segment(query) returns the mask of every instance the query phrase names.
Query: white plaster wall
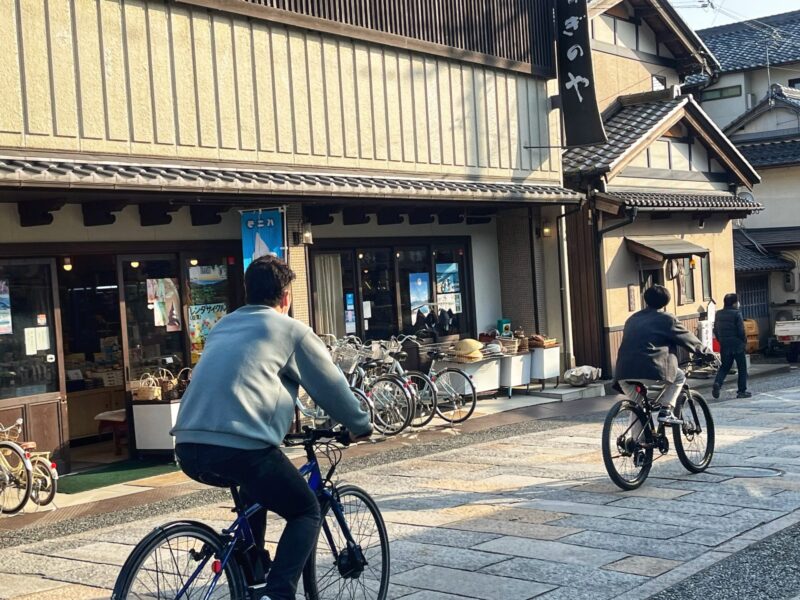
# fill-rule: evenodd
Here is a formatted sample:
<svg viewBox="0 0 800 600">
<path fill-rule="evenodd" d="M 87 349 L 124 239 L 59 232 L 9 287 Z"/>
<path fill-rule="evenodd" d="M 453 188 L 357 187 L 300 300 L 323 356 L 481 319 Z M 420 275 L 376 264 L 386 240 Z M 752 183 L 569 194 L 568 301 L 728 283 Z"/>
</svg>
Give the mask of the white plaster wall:
<svg viewBox="0 0 800 600">
<path fill-rule="evenodd" d="M 89 242 L 142 241 L 210 240 L 240 239 L 240 216 L 235 209 L 222 214 L 222 222 L 218 225 L 195 227 L 191 225 L 189 209 L 184 207 L 172 214 L 172 223 L 168 225 L 144 227 L 140 226 L 138 206 L 128 206 L 116 214 L 116 223 L 106 226 L 84 227 L 81 207 L 77 204 L 68 204 L 54 214 L 54 222 L 48 226 L 20 227 L 16 204 L 10 203 L 0 203 L 0 253 L 3 243 Z M 265 201 L 264 206 L 273 206 L 274 202 Z"/>
<path fill-rule="evenodd" d="M 736 131 L 736 135 L 770 132 L 779 132 L 787 134 L 800 131 L 800 115 L 796 111 L 782 105 L 775 105 L 773 109 L 763 114 L 740 129 Z"/>
<path fill-rule="evenodd" d="M 758 201 L 764 205 L 765 209 L 761 212 L 748 217 L 745 222 L 745 227 L 754 229 L 759 228 L 794 226 L 800 227 L 800 167 L 772 169 L 761 170 L 762 183 L 755 188 L 755 195 Z M 800 245 L 800 233 L 798 233 L 798 245 Z"/>
<path fill-rule="evenodd" d="M 706 90 L 710 90 L 738 85 L 742 86 L 742 95 L 738 97 L 707 101 L 702 103 L 702 108 L 718 126 L 723 127 L 727 125 L 747 110 L 746 105 L 746 96 L 749 91 L 748 86 L 745 80 L 745 75 L 741 73 L 730 74 L 722 75 L 718 81 Z M 760 100 L 766 92 L 766 88 L 761 92 L 757 92 L 757 97 L 756 102 Z"/>
<path fill-rule="evenodd" d="M 382 226 L 372 223 L 364 225 L 342 225 L 340 213 L 332 225 L 314 226 L 313 233 L 315 240 L 330 238 L 342 239 L 404 237 L 437 238 L 447 236 L 467 236 L 471 237 L 473 280 L 475 295 L 476 327 L 480 331 L 496 327 L 496 320 L 502 316 L 497 235 L 495 221 L 485 225 L 439 225 L 435 223 L 427 225 L 408 225 L 406 220 L 405 224 L 390 226 Z"/>
</svg>

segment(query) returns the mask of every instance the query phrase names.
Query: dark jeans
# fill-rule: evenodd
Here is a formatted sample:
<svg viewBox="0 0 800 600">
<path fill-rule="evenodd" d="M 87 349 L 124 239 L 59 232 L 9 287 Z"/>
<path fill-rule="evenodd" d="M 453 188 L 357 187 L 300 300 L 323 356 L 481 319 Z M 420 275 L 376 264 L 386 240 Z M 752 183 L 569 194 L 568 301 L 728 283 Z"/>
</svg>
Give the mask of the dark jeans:
<svg viewBox="0 0 800 600">
<path fill-rule="evenodd" d="M 738 373 L 738 391 L 743 392 L 747 390 L 747 368 L 745 352 L 725 352 L 724 349 L 721 355 L 721 366 L 716 377 L 715 385 L 721 387 L 731 368 L 735 360 Z"/>
<path fill-rule="evenodd" d="M 294 600 L 299 579 L 306 561 L 315 545 L 321 517 L 318 500 L 296 468 L 277 447 L 255 450 L 243 450 L 203 444 L 177 444 L 176 452 L 181 468 L 189 477 L 202 483 L 218 485 L 220 479 L 233 481 L 239 485 L 242 500 L 249 505 L 258 502 L 264 509 L 251 516 L 250 523 L 258 547 L 263 548 L 265 539 L 267 511 L 274 512 L 286 520 L 286 526 L 280 539 L 264 592 L 272 600 Z"/>
</svg>

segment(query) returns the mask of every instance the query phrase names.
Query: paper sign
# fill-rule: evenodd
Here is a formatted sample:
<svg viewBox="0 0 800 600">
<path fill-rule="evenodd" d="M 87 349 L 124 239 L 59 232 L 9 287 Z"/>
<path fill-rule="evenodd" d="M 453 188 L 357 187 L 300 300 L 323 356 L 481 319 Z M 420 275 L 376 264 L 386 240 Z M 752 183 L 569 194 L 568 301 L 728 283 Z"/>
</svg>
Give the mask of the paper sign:
<svg viewBox="0 0 800 600">
<path fill-rule="evenodd" d="M 455 293 L 451 294 L 439 294 L 437 297 L 438 305 L 440 310 L 451 311 L 455 314 L 459 314 L 463 311 L 462 304 L 462 295 L 459 293 Z"/>
<path fill-rule="evenodd" d="M 177 279 L 173 278 L 146 279 L 147 289 L 147 301 L 153 308 L 155 326 L 165 326 L 168 332 L 181 331 L 181 305 Z"/>
<path fill-rule="evenodd" d="M 37 325 L 39 326 L 43 326 L 47 325 L 47 315 L 45 314 L 38 314 L 37 317 Z"/>
<path fill-rule="evenodd" d="M 0 280 L 0 335 L 7 335 L 13 333 L 9 285 L 8 280 Z"/>
<path fill-rule="evenodd" d="M 227 305 L 223 303 L 212 304 L 194 305 L 189 307 L 189 332 L 191 343 L 191 352 L 193 365 L 198 361 L 203 350 L 208 336 L 214 326 L 221 319 L 227 314 Z"/>
<path fill-rule="evenodd" d="M 37 354 L 37 341 L 36 328 L 25 328 L 24 331 L 25 347 L 26 355 L 32 356 Z"/>
<path fill-rule="evenodd" d="M 48 327 L 35 327 L 36 339 L 36 345 L 37 351 L 46 350 L 50 349 L 50 336 Z"/>
<path fill-rule="evenodd" d="M 362 314 L 364 319 L 366 320 L 372 318 L 371 301 L 364 301 L 362 304 Z"/>
</svg>

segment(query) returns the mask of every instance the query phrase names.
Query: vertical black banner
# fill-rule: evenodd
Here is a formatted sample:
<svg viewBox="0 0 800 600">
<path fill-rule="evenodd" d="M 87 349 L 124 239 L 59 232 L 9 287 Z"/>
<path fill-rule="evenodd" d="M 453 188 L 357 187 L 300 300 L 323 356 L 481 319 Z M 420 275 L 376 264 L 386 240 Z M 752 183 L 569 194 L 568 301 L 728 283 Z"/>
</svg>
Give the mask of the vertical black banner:
<svg viewBox="0 0 800 600">
<path fill-rule="evenodd" d="M 606 143 L 607 139 L 597 103 L 591 53 L 590 26 L 588 15 L 587 0 L 557 0 L 556 16 L 557 38 L 558 74 L 565 134 L 564 146 L 574 147 Z"/>
</svg>

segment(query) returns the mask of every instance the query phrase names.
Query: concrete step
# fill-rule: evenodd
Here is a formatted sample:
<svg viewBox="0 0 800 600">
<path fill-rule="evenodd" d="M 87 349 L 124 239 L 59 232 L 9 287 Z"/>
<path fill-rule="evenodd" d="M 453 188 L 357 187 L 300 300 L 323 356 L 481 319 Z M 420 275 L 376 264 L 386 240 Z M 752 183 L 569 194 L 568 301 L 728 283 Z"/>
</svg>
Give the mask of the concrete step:
<svg viewBox="0 0 800 600">
<path fill-rule="evenodd" d="M 557 387 L 554 385 L 546 385 L 544 391 L 532 390 L 530 396 L 552 399 L 554 401 L 568 402 L 588 398 L 593 398 L 606 396 L 603 383 L 597 383 L 591 384 L 585 387 L 573 387 L 567 384 L 562 383 Z"/>
</svg>

